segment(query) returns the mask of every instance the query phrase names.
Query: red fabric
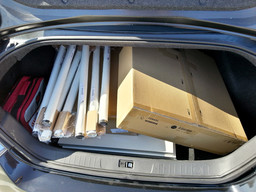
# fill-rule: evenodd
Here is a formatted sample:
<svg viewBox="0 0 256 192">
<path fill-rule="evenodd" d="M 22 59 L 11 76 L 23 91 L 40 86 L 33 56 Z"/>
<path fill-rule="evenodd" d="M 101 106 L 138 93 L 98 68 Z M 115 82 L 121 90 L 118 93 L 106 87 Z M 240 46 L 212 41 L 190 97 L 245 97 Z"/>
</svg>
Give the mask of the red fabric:
<svg viewBox="0 0 256 192">
<path fill-rule="evenodd" d="M 25 82 L 24 83 L 19 93 L 19 95 L 25 95 L 28 88 L 31 82 L 27 81 Z"/>
<path fill-rule="evenodd" d="M 21 119 L 20 120 L 22 109 L 24 109 L 24 107 L 27 103 L 27 102 L 30 98 L 31 92 L 33 91 L 34 87 L 35 83 L 36 85 L 36 80 L 38 79 L 33 79 L 32 86 L 31 85 L 29 90 L 30 91 L 28 91 L 26 96 L 19 108 L 16 115 L 16 119 L 20 121 Z M 22 122 L 23 126 L 26 126 L 23 124 Z"/>
<path fill-rule="evenodd" d="M 22 77 L 18 84 L 14 87 L 12 92 L 10 96 L 8 98 L 3 107 L 4 110 L 8 112 L 11 112 L 12 109 L 17 100 L 17 99 L 20 94 L 20 93 L 24 93 L 24 94 L 26 93 L 26 89 L 27 89 L 30 83 L 27 81 L 31 78 L 27 76 L 23 76 L 25 77 Z M 24 85 L 25 83 L 25 87 Z"/>
<path fill-rule="evenodd" d="M 11 114 L 30 132 L 32 132 L 32 130 L 29 124 L 30 119 L 29 119 L 27 123 L 25 119 L 25 114 L 26 112 L 29 108 L 34 98 L 37 94 L 40 86 L 43 81 L 43 78 L 32 78 L 28 76 L 24 76 L 18 81 L 12 89 L 12 90 L 9 94 L 3 107 L 3 109 Z M 32 118 L 33 117 L 32 113 L 36 113 L 34 111 L 30 111 L 29 114 L 32 117 L 28 116 L 27 118 Z M 36 102 L 39 106 L 40 95 L 38 95 L 39 97 Z"/>
<path fill-rule="evenodd" d="M 25 113 L 27 109 L 31 103 L 35 96 L 38 91 L 39 88 L 41 83 L 43 80 L 43 78 L 38 78 L 40 79 L 36 79 L 37 81 L 33 87 L 32 85 L 32 92 L 29 96 L 27 101 L 26 102 L 22 108 L 21 106 L 20 116 L 19 120 L 26 129 L 30 132 L 32 132 L 32 130 L 30 126 L 29 125 L 29 120 L 27 123 L 25 120 Z"/>
</svg>

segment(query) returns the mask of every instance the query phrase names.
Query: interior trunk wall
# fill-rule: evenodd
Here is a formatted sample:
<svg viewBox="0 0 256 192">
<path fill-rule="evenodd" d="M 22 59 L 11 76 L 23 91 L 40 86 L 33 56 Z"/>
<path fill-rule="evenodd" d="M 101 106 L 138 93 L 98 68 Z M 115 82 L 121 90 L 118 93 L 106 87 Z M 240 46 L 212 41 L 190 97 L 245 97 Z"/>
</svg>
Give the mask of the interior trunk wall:
<svg viewBox="0 0 256 192">
<path fill-rule="evenodd" d="M 1 105 L 11 89 L 17 80 L 21 78 L 23 76 L 44 77 L 47 82 L 48 78 L 51 72 L 54 62 L 56 51 L 52 46 L 43 46 L 38 48 L 37 48 L 28 53 L 25 57 L 12 66 L 0 81 L 0 103 Z"/>
<path fill-rule="evenodd" d="M 237 112 L 249 140 L 256 135 L 255 123 L 256 111 L 256 71 L 256 67 L 252 65 L 249 61 L 242 57 L 236 54 L 228 52 L 218 52 L 215 57 L 216 61 L 230 95 L 232 99 Z"/>
</svg>

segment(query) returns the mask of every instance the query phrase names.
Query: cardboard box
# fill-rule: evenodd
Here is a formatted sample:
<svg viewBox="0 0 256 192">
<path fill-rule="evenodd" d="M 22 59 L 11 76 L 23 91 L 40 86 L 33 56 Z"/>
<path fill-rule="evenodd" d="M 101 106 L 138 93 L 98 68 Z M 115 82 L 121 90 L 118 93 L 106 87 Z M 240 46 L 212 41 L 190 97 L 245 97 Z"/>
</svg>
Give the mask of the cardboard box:
<svg viewBox="0 0 256 192">
<path fill-rule="evenodd" d="M 180 52 L 168 49 L 136 48 L 126 47 L 120 52 L 119 63 L 118 90 L 117 113 L 117 127 L 134 132 L 174 142 L 183 145 L 218 154 L 226 154 L 234 150 L 247 141 L 247 138 L 241 124 L 217 67 L 213 60 L 209 57 L 198 51 L 186 51 Z"/>
</svg>

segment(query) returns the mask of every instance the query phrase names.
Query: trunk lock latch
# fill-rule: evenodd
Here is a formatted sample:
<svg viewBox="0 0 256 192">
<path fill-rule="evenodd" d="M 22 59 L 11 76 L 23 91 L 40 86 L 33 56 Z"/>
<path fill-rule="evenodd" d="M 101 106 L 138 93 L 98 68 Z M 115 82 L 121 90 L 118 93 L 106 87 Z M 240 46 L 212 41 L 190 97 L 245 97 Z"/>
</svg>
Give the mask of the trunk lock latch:
<svg viewBox="0 0 256 192">
<path fill-rule="evenodd" d="M 119 162 L 118 166 L 124 168 L 133 168 L 134 166 L 134 162 L 130 160 L 119 160 Z"/>
</svg>

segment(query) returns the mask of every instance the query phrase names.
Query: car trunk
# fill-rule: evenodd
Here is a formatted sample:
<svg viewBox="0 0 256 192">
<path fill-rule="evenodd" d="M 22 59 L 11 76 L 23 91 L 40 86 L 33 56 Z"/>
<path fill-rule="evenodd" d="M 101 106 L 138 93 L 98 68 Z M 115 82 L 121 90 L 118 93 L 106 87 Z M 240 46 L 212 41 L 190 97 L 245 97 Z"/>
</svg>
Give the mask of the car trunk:
<svg viewBox="0 0 256 192">
<path fill-rule="evenodd" d="M 161 148 L 150 149 L 150 143 L 148 146 L 149 150 L 143 151 L 145 148 L 140 151 L 136 150 L 126 149 L 124 144 L 123 149 L 115 150 L 110 149 L 103 146 L 97 146 L 94 148 L 89 148 L 80 143 L 79 145 L 71 144 L 63 147 L 63 140 L 53 139 L 50 144 L 41 143 L 29 133 L 12 117 L 1 109 L 1 124 L 3 133 L 16 142 L 21 147 L 25 149 L 24 156 L 28 153 L 34 157 L 29 160 L 34 163 L 36 162 L 43 166 L 50 163 L 55 164 L 56 168 L 62 165 L 66 165 L 74 170 L 75 168 L 90 167 L 92 170 L 87 170 L 87 174 L 98 175 L 92 169 L 96 169 L 109 170 L 106 172 L 112 172 L 117 168 L 110 163 L 107 165 L 101 163 L 108 160 L 103 158 L 110 158 L 114 162 L 118 162 L 122 159 L 133 162 L 137 160 L 137 163 L 146 159 L 145 167 L 141 166 L 146 172 L 147 160 L 156 163 L 160 160 L 171 162 L 175 159 L 182 163 L 182 160 L 190 160 L 190 162 L 194 162 L 198 160 L 211 160 L 226 157 L 178 145 L 169 152 L 163 151 L 160 156 L 158 152 Z M 255 81 L 256 69 L 254 65 L 241 55 L 227 51 L 220 51 L 204 49 L 200 51 L 214 59 L 217 65 L 231 98 L 244 129 L 249 140 L 255 136 L 256 131 L 253 127 L 256 114 L 256 103 L 255 98 L 256 94 Z M 2 104 L 15 83 L 20 78 L 25 75 L 32 76 L 41 76 L 48 80 L 51 72 L 56 54 L 56 48 L 59 44 L 52 44 L 44 45 L 36 44 L 30 47 L 24 47 L 6 56 L 2 61 L 0 68 L 0 103 Z M 118 57 L 121 47 L 113 46 L 111 49 L 111 65 L 118 61 Z M 155 146 L 163 144 L 161 140 L 157 141 L 153 141 Z M 121 170 L 128 174 L 130 170 Z M 207 175 L 207 170 L 203 170 L 203 174 Z M 154 168 L 150 171 L 158 173 Z M 116 177 L 117 173 L 113 173 L 112 177 Z M 117 133 L 114 137 L 120 137 Z M 125 139 L 123 142 L 127 142 Z"/>
<path fill-rule="evenodd" d="M 254 102 L 253 97 L 255 92 L 252 85 L 254 83 L 253 78 L 254 74 L 256 71 L 255 67 L 245 59 L 239 55 L 223 51 L 212 51 L 202 50 L 214 59 L 218 65 L 220 71 L 236 108 L 238 114 L 249 139 L 255 135 L 255 131 L 249 128 L 253 126 L 253 118 L 256 112 L 256 102 Z M 18 60 L 4 75 L 0 82 L 1 92 L 1 102 L 2 104 L 15 83 L 19 79 L 24 75 L 28 76 L 43 77 L 48 80 L 54 61 L 56 53 L 56 49 L 52 46 L 49 45 L 36 48 L 27 53 Z M 117 89 L 117 69 L 119 53 L 121 49 L 120 47 L 112 47 L 111 56 L 111 69 L 116 71 L 115 73 L 111 73 L 111 90 Z M 115 118 L 116 114 L 116 109 L 117 91 L 113 92 L 110 92 L 110 116 Z M 185 147 L 178 146 L 177 153 L 178 154 L 177 159 L 188 159 L 188 149 Z M 196 151 L 196 159 L 203 159 L 211 157 L 213 158 L 219 156 L 197 150 Z M 83 148 L 83 142 L 79 142 L 79 145 L 73 141 L 76 146 L 70 147 L 78 150 Z M 151 142 L 157 142 L 148 148 L 153 147 L 155 145 L 161 145 L 161 141 L 156 141 L 152 140 Z M 65 139 L 61 139 L 61 146 L 55 146 L 58 147 L 65 146 Z M 130 153 L 130 155 L 139 155 L 141 154 L 134 151 L 134 154 Z M 123 149 L 123 151 L 118 151 L 123 155 L 127 149 Z M 123 135 L 111 135 L 114 137 L 123 137 Z M 96 145 L 97 141 L 91 143 L 90 146 Z M 102 146 L 97 146 L 97 148 L 105 147 L 103 142 Z M 124 137 L 126 141 L 130 137 Z M 111 150 L 106 150 L 106 152 L 111 152 Z M 116 125 L 112 125 L 112 129 Z M 100 152 L 104 152 L 104 150 L 100 150 Z M 128 143 L 126 148 L 129 148 Z M 149 143 L 151 141 L 144 141 Z M 250 102 L 244 102 L 245 100 Z M 115 141 L 120 143 L 121 141 Z M 131 136 L 130 139 L 134 137 Z M 111 123 L 115 124 L 115 122 Z M 68 143 L 70 143 L 69 139 Z M 95 149 L 91 151 L 97 150 Z"/>
</svg>

